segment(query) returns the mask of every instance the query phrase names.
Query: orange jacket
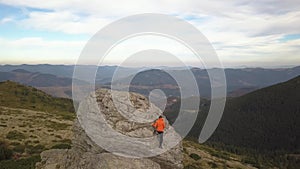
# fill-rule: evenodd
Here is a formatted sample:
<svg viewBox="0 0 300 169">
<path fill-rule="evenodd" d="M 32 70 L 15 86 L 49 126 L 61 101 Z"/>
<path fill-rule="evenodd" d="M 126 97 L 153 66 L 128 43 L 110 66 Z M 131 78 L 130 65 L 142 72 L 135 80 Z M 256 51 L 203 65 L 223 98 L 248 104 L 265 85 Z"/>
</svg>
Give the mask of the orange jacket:
<svg viewBox="0 0 300 169">
<path fill-rule="evenodd" d="M 156 131 L 161 132 L 163 132 L 165 127 L 164 119 L 163 118 L 159 118 L 159 119 L 155 121 L 152 125 L 156 130 Z"/>
</svg>

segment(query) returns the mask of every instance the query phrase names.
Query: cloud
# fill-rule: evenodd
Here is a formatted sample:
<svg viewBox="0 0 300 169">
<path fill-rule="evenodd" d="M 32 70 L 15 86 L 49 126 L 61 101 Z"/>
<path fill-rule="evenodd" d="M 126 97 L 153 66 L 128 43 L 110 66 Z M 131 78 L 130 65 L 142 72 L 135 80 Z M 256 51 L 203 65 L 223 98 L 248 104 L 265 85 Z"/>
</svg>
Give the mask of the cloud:
<svg viewBox="0 0 300 169">
<path fill-rule="evenodd" d="M 45 12 L 39 11 L 28 11 L 28 17 L 22 23 L 27 27 L 31 27 L 37 29 L 57 31 L 74 34 L 79 33 L 86 33 L 91 34 L 108 23 L 122 17 L 134 14 L 151 12 L 158 13 L 162 13 L 174 15 L 189 20 L 194 20 L 190 16 L 204 19 L 196 21 L 201 24 L 205 19 L 212 21 L 204 24 L 210 24 L 208 28 L 214 29 L 218 27 L 220 31 L 231 31 L 247 33 L 252 36 L 258 36 L 266 34 L 281 33 L 299 32 L 299 10 L 300 6 L 297 0 L 292 0 L 282 1 L 278 0 L 256 1 L 254 2 L 250 0 L 232 1 L 199 1 L 194 0 L 186 2 L 178 0 L 168 1 L 170 0 L 163 0 L 159 2 L 143 0 L 126 1 L 126 3 L 121 3 L 118 1 L 89 1 L 89 2 L 73 0 L 59 1 L 47 1 L 47 2 L 31 0 L 17 1 L 19 0 L 2 0 L 1 3 L 24 8 L 43 9 L 50 10 Z"/>
<path fill-rule="evenodd" d="M 261 62 L 288 62 L 300 64 L 299 50 L 298 39 L 281 41 L 283 38 L 291 34 L 300 34 L 300 3 L 296 0 L 268 0 L 262 1 L 244 0 L 236 1 L 232 0 L 224 1 L 202 1 L 192 0 L 188 1 L 176 0 L 163 0 L 159 1 L 137 0 L 132 0 L 120 3 L 120 1 L 113 0 L 109 1 L 98 1 L 94 0 L 88 1 L 67 0 L 63 1 L 7 0 L 0 0 L 0 3 L 16 7 L 22 9 L 23 13 L 25 17 L 9 16 L 1 19 L 0 24 L 5 24 L 11 22 L 15 23 L 19 27 L 33 30 L 53 32 L 60 32 L 76 36 L 80 34 L 85 34 L 91 36 L 97 31 L 104 26 L 115 20 L 129 15 L 141 13 L 160 13 L 169 14 L 183 19 L 191 23 L 195 26 L 211 41 L 219 56 L 223 61 L 229 64 L 233 63 L 237 64 Z M 61 56 L 64 50 L 55 45 L 55 43 L 60 44 L 68 49 L 67 43 L 59 40 L 55 42 L 46 41 L 41 38 L 18 39 L 7 44 L 20 45 L 20 51 L 26 50 L 28 55 L 33 54 L 27 51 L 26 43 L 44 46 L 40 52 L 45 52 L 47 46 L 51 44 L 56 51 L 57 55 Z M 70 47 L 69 57 L 72 58 L 71 54 L 78 56 L 78 49 L 72 49 L 77 52 L 72 52 Z M 10 53 L 7 49 L 5 53 Z"/>
<path fill-rule="evenodd" d="M 110 22 L 106 19 L 104 18 L 86 17 L 82 17 L 74 14 L 68 11 L 62 11 L 60 12 L 30 12 L 27 18 L 23 20 L 19 23 L 20 25 L 30 29 L 43 30 L 51 31 L 60 32 L 71 34 L 94 34 L 100 28 Z"/>
<path fill-rule="evenodd" d="M 231 9 L 234 1 L 228 1 L 220 6 L 220 2 L 216 1 L 216 0 L 204 2 L 193 0 L 194 1 L 185 2 L 178 0 L 171 0 L 173 1 L 165 0 L 159 1 L 159 4 L 157 1 L 139 0 L 131 0 L 121 3 L 118 0 L 104 1 L 91 0 L 87 2 L 85 1 L 70 0 L 60 1 L 47 1 L 47 2 L 31 0 L 25 0 L 21 1 L 15 0 L 1 0 L 0 2 L 4 4 L 15 6 L 30 7 L 30 8 L 49 9 L 59 11 L 69 10 L 75 13 L 83 13 L 95 15 L 106 16 L 129 15 L 136 13 L 151 12 L 165 12 L 172 13 L 173 10 L 175 14 L 176 13 L 188 13 L 192 12 L 213 13 L 218 13 L 219 9 L 221 11 Z M 218 9 L 214 8 L 219 5 Z"/>
<path fill-rule="evenodd" d="M 0 20 L 0 24 L 4 24 L 9 22 L 13 22 L 14 20 L 14 19 L 10 17 L 6 17 Z"/>
<path fill-rule="evenodd" d="M 84 46 L 86 42 L 84 41 L 63 41 L 59 40 L 51 41 L 47 41 L 41 38 L 37 37 L 29 37 L 27 38 L 22 38 L 14 40 L 8 39 L 0 39 L 1 53 L 1 64 L 10 63 L 18 64 L 25 63 L 57 63 L 74 64 L 76 60 L 76 57 L 80 55 L 81 50 Z"/>
<path fill-rule="evenodd" d="M 244 0 L 240 0 L 239 3 L 241 7 L 246 8 L 244 7 L 249 8 L 249 10 L 256 12 L 254 13 L 259 13 L 275 15 L 280 15 L 286 13 L 288 13 L 294 11 L 298 11 L 300 8 L 300 4 L 298 0 L 283 0 L 285 1 L 279 0 L 266 0 L 262 1 Z"/>
</svg>

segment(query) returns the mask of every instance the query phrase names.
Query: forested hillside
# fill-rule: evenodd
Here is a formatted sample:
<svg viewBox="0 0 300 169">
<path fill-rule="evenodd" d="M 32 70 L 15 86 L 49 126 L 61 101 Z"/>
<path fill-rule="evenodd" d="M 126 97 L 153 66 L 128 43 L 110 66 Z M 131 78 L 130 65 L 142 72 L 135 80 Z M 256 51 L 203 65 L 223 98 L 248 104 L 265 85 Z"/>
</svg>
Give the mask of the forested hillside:
<svg viewBox="0 0 300 169">
<path fill-rule="evenodd" d="M 257 165 L 269 163 L 283 168 L 297 168 L 300 164 L 300 122 L 300 76 L 289 81 L 255 91 L 240 97 L 228 99 L 225 108 L 223 116 L 219 125 L 212 137 L 208 140 L 207 144 L 217 147 L 221 149 L 240 154 L 247 154 L 254 157 L 247 160 Z M 201 105 L 196 122 L 189 134 L 189 137 L 196 140 L 200 133 L 202 127 L 207 116 L 210 104 L 208 100 L 201 99 Z M 170 106 L 165 113 L 172 123 L 175 119 L 180 106 L 180 101 Z"/>
</svg>

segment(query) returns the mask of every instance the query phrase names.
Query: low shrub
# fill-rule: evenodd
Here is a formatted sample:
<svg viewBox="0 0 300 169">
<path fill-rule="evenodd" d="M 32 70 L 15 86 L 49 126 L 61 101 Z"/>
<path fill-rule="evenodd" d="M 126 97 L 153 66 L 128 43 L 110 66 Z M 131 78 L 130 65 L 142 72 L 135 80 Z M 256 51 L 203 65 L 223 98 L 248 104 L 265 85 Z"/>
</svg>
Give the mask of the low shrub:
<svg viewBox="0 0 300 169">
<path fill-rule="evenodd" d="M 25 146 L 20 144 L 21 145 L 16 145 L 13 149 L 14 152 L 23 153 L 25 149 Z"/>
<path fill-rule="evenodd" d="M 11 151 L 8 147 L 8 144 L 6 142 L 2 141 L 0 141 L 0 161 L 2 160 L 6 160 L 11 158 L 13 154 L 12 149 Z"/>
<path fill-rule="evenodd" d="M 15 130 L 11 131 L 6 135 L 7 140 L 8 139 L 13 140 L 21 140 L 26 138 L 24 134 Z"/>
<path fill-rule="evenodd" d="M 57 144 L 51 147 L 51 149 L 70 149 L 71 147 L 71 145 L 70 144 L 60 143 L 62 144 Z"/>
<path fill-rule="evenodd" d="M 28 145 L 26 148 L 26 152 L 30 154 L 38 154 L 45 150 L 45 146 L 39 144 L 34 146 L 32 145 Z"/>
<path fill-rule="evenodd" d="M 35 165 L 36 163 L 41 161 L 41 159 L 39 155 L 35 156 L 32 156 L 28 158 L 21 159 L 15 160 L 8 160 L 0 161 L 0 169 L 35 169 Z"/>
<path fill-rule="evenodd" d="M 208 162 L 209 165 L 213 168 L 217 168 L 218 167 L 216 163 L 212 162 Z"/>
<path fill-rule="evenodd" d="M 69 124 L 59 123 L 51 121 L 49 121 L 46 125 L 46 127 L 51 128 L 55 130 L 61 130 L 65 129 L 70 126 Z"/>
<path fill-rule="evenodd" d="M 192 152 L 189 156 L 196 161 L 200 159 L 202 158 L 197 154 L 193 153 Z"/>
</svg>

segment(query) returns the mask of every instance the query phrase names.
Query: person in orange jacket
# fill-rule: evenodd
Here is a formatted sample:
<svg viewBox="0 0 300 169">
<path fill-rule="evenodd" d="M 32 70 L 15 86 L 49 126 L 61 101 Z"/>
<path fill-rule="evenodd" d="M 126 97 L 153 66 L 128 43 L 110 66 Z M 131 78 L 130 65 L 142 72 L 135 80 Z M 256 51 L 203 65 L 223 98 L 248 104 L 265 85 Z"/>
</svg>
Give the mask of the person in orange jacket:
<svg viewBox="0 0 300 169">
<path fill-rule="evenodd" d="M 159 144 L 159 148 L 162 148 L 163 139 L 163 135 L 165 127 L 165 123 L 163 118 L 164 117 L 160 116 L 159 117 L 152 125 L 155 129 L 158 134 Z"/>
</svg>

